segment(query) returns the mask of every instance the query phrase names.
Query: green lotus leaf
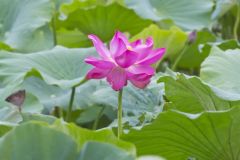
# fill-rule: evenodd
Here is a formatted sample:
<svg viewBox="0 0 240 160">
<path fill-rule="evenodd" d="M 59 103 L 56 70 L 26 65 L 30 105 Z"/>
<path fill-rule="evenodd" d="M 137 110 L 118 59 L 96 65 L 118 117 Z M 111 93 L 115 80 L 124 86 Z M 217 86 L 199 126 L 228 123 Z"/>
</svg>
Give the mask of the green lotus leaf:
<svg viewBox="0 0 240 160">
<path fill-rule="evenodd" d="M 112 144 L 118 147 L 123 149 L 133 156 L 135 156 L 136 152 L 134 145 L 128 142 L 123 141 L 118 139 L 110 129 L 103 129 L 95 131 L 92 131 L 87 129 L 81 128 L 72 123 L 66 123 L 59 120 L 58 120 L 51 126 L 50 127 L 62 132 L 70 136 L 75 140 L 78 145 L 78 149 L 81 150 L 86 142 L 91 141 L 102 142 Z"/>
<path fill-rule="evenodd" d="M 202 1 L 196 0 L 162 0 L 142 0 L 140 4 L 138 0 L 125 0 L 126 3 L 128 7 L 134 9 L 141 17 L 154 20 L 154 21 L 158 21 L 162 20 L 169 19 L 173 20 L 177 25 L 185 29 L 191 30 L 196 29 L 203 28 L 209 25 L 211 21 L 211 12 L 214 4 L 212 0 L 200 0 Z"/>
<path fill-rule="evenodd" d="M 233 102 L 225 100 L 224 100 L 219 97 L 214 93 L 209 85 L 203 82 L 199 77 L 193 76 L 187 76 L 183 74 L 177 73 L 173 76 L 169 75 L 165 75 L 159 78 L 158 82 L 163 82 L 165 87 L 165 95 L 168 101 L 165 105 L 166 109 L 176 109 L 180 111 L 191 113 L 198 113 L 204 111 L 213 111 L 226 110 L 236 105 L 240 105 L 240 103 L 238 102 Z"/>
<path fill-rule="evenodd" d="M 106 160 L 114 160 L 112 159 L 119 160 L 132 160 L 136 159 L 134 157 L 130 155 L 126 152 L 118 148 L 113 145 L 105 143 L 93 142 L 89 141 L 91 142 L 88 142 L 84 145 L 82 150 L 81 152 L 78 160 L 89 160 L 89 159 L 93 160 L 97 160 L 101 159 Z"/>
<path fill-rule="evenodd" d="M 68 89 L 80 83 L 84 78 L 87 72 L 90 68 L 90 66 L 85 64 L 84 59 L 88 56 L 96 54 L 95 50 L 91 49 L 69 49 L 58 46 L 50 50 L 44 51 L 28 54 L 23 55 L 23 54 L 14 53 L 2 52 L 2 57 L 0 60 L 0 79 L 2 79 L 2 83 L 6 85 L 10 83 L 13 84 L 21 84 L 25 77 L 32 76 L 36 76 L 41 78 L 48 84 L 52 85 L 56 85 L 64 89 Z"/>
<path fill-rule="evenodd" d="M 75 160 L 77 155 L 77 146 L 74 140 L 70 137 L 65 134 L 55 130 L 47 127 L 43 125 L 28 123 L 16 127 L 9 132 L 5 135 L 1 137 L 0 146 L 0 159 L 10 160 L 18 160 L 20 156 L 21 159 L 28 160 L 32 159 L 39 160 L 67 160 L 65 159 L 71 160 Z"/>
<path fill-rule="evenodd" d="M 235 49 L 231 50 L 231 49 L 224 51 L 220 49 L 217 47 L 213 47 L 211 50 L 209 57 L 202 63 L 201 67 L 201 71 L 200 75 L 203 80 L 208 83 L 212 85 L 211 87 L 218 96 L 227 100 L 240 100 L 240 88 L 239 79 L 240 81 L 239 71 L 238 67 L 240 63 L 240 49 Z"/>
<path fill-rule="evenodd" d="M 30 0 L 0 0 L 0 42 L 18 51 L 25 52 L 40 51 L 38 50 L 48 49 L 53 47 L 53 36 L 49 27 L 48 24 L 51 20 L 54 10 L 54 6 L 53 1 L 49 0 L 38 0 L 40 1 Z"/>
<path fill-rule="evenodd" d="M 151 20 L 144 20 L 139 17 L 135 14 L 133 10 L 128 9 L 114 2 L 113 4 L 105 6 L 99 5 L 89 9 L 80 8 L 72 12 L 68 15 L 66 19 L 57 21 L 57 26 L 59 30 L 57 35 L 59 44 L 68 46 L 69 47 L 88 47 L 93 44 L 87 39 L 87 35 L 94 34 L 98 36 L 102 41 L 106 42 L 110 40 L 114 34 L 115 30 L 119 30 L 123 32 L 127 32 L 133 35 L 139 32 L 144 28 L 151 24 Z M 76 34 L 80 35 L 78 40 Z M 60 30 L 61 28 L 65 28 L 65 30 Z M 64 37 L 68 38 L 65 40 L 64 39 Z M 75 43 L 78 42 L 79 44 Z"/>
<path fill-rule="evenodd" d="M 239 150 L 240 140 L 239 141 L 240 132 L 239 121 L 240 107 L 225 111 L 213 112 L 205 112 L 201 114 L 188 114 L 181 112 L 175 111 L 171 111 L 160 113 L 157 119 L 151 124 L 145 127 L 141 130 L 133 130 L 128 134 L 122 137 L 127 140 L 135 144 L 137 148 L 138 155 L 158 155 L 170 160 L 196 159 L 203 160 L 231 160 L 238 159 L 239 154 Z"/>
</svg>

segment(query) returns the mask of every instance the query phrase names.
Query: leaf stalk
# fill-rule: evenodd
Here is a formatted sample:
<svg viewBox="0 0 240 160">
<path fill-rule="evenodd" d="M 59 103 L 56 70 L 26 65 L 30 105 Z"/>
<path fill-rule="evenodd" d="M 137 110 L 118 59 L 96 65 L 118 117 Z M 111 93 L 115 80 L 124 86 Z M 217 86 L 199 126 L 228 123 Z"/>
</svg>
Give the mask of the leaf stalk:
<svg viewBox="0 0 240 160">
<path fill-rule="evenodd" d="M 122 99 L 123 89 L 121 89 L 118 93 L 118 138 L 119 140 L 122 133 Z"/>
<path fill-rule="evenodd" d="M 73 86 L 70 99 L 68 108 L 66 117 L 66 121 L 69 122 L 70 120 L 72 111 L 73 105 L 75 94 L 75 92 L 76 88 L 74 87 Z"/>
</svg>

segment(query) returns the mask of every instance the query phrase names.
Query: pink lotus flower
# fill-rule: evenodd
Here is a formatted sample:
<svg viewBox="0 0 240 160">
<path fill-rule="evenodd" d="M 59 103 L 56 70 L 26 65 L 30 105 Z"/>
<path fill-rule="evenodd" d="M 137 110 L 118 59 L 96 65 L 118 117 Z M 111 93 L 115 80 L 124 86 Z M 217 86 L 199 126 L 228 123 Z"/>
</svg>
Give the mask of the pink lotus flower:
<svg viewBox="0 0 240 160">
<path fill-rule="evenodd" d="M 159 60 L 163 56 L 165 52 L 165 48 L 153 49 L 153 39 L 150 37 L 146 39 L 146 43 L 143 44 L 142 40 L 137 40 L 131 43 L 128 40 L 121 32 L 117 31 L 114 36 L 110 43 L 110 48 L 108 49 L 98 37 L 94 35 L 90 35 L 88 36 L 92 41 L 97 51 L 101 58 L 89 57 L 85 59 L 85 62 L 94 66 L 94 68 L 89 71 L 86 77 L 88 79 L 99 79 L 106 78 L 109 83 L 115 91 L 121 90 L 126 85 L 128 80 L 135 86 L 142 89 L 149 83 L 151 78 L 155 74 L 155 69 L 151 65 Z"/>
</svg>

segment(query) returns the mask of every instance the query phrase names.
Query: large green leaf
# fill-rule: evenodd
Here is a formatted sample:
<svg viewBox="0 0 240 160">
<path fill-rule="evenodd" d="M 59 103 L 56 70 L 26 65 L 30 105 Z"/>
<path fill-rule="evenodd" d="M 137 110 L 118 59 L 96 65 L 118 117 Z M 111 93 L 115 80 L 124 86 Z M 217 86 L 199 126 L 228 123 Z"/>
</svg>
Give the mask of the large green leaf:
<svg viewBox="0 0 240 160">
<path fill-rule="evenodd" d="M 134 160 L 134 157 L 128 154 L 124 151 L 118 148 L 113 145 L 105 143 L 93 142 L 89 141 L 91 142 L 88 142 L 84 145 L 82 150 L 81 152 L 78 160 L 114 160 Z"/>
<path fill-rule="evenodd" d="M 223 100 L 217 96 L 215 94 L 208 85 L 201 81 L 200 78 L 194 76 L 192 77 L 188 77 L 182 74 L 178 74 L 174 76 L 172 76 L 166 75 L 161 77 L 158 82 L 164 82 L 165 90 L 165 95 L 168 101 L 169 101 L 166 105 L 167 109 L 176 109 L 184 112 L 193 113 L 198 113 L 204 111 L 211 111 L 226 110 L 237 104 L 234 104 L 228 101 Z"/>
<path fill-rule="evenodd" d="M 77 48 L 82 47 L 91 46 L 92 44 L 89 40 L 87 36 L 83 33 L 78 30 L 79 29 L 70 30 L 63 28 L 60 29 L 56 31 L 57 35 L 57 43 L 64 46 L 71 48 Z"/>
<path fill-rule="evenodd" d="M 37 0 L 39 1 L 31 0 L 0 0 L 0 41 L 19 51 L 27 52 L 34 51 L 51 48 L 53 45 L 53 36 L 48 25 L 51 19 L 53 12 L 54 8 L 53 1 L 49 0 Z"/>
<path fill-rule="evenodd" d="M 0 137 L 6 133 L 14 127 L 18 123 L 21 121 L 22 121 L 22 117 L 17 107 L 10 104 L 8 104 L 4 102 L 0 102 L 0 133 Z"/>
<path fill-rule="evenodd" d="M 239 81 L 240 79 L 239 68 L 238 70 L 240 63 L 240 49 L 230 50 L 225 51 L 225 52 L 220 49 L 216 47 L 213 47 L 209 56 L 202 64 L 201 69 L 201 78 L 208 83 L 212 85 L 212 88 L 218 96 L 228 100 L 240 100 L 240 85 Z"/>
<path fill-rule="evenodd" d="M 125 142 L 116 138 L 112 132 L 108 129 L 97 131 L 92 131 L 81 128 L 73 124 L 68 124 L 59 120 L 58 120 L 53 124 L 46 123 L 42 120 L 37 122 L 35 118 L 35 122 L 26 122 L 12 129 L 10 132 L 6 127 L 4 132 L 2 129 L 3 126 L 0 122 L 0 134 L 3 134 L 8 131 L 9 132 L 0 138 L 0 159 L 9 160 L 16 160 L 20 157 L 25 160 L 30 160 L 34 159 L 39 160 L 57 160 L 61 159 L 66 160 L 77 160 L 83 158 L 87 158 L 94 157 L 94 155 L 89 155 L 89 150 L 91 151 L 98 152 L 103 156 L 108 159 L 115 155 L 117 159 L 122 160 L 121 158 L 129 158 L 125 160 L 132 160 L 135 155 L 135 147 L 131 143 Z M 106 148 L 109 152 L 110 147 L 113 155 L 106 153 Z M 79 156 L 79 151 L 83 150 L 82 151 Z M 91 140 L 93 142 L 86 143 Z M 89 146 L 90 143 L 95 144 Z M 101 153 L 99 149 L 102 149 Z"/>
<path fill-rule="evenodd" d="M 93 8 L 88 9 L 80 8 L 69 14 L 65 20 L 59 20 L 57 24 L 58 28 L 62 27 L 71 30 L 78 29 L 79 31 L 74 32 L 70 31 L 63 30 L 58 32 L 58 36 L 62 39 L 59 41 L 62 45 L 69 44 L 66 46 L 71 47 L 75 46 L 82 47 L 86 47 L 91 45 L 91 42 L 87 38 L 87 34 L 95 34 L 98 36 L 105 42 L 110 40 L 114 34 L 115 30 L 119 30 L 123 32 L 128 32 L 133 35 L 139 32 L 144 28 L 148 26 L 152 21 L 142 19 L 136 15 L 133 11 L 115 3 L 107 6 L 102 6 L 100 5 Z M 76 39 L 75 33 L 76 32 L 79 36 L 79 40 Z M 65 43 L 64 36 L 61 34 L 65 34 L 66 38 L 67 38 Z M 73 43 L 69 42 L 69 40 L 73 40 Z M 80 42 L 77 46 L 76 41 Z M 75 38 L 72 38 L 73 35 Z"/>
<path fill-rule="evenodd" d="M 147 154 L 163 156 L 169 160 L 197 159 L 200 160 L 234 160 L 239 159 L 239 149 L 240 141 L 239 137 L 240 135 L 239 116 L 240 112 L 240 108 L 236 108 L 227 111 L 213 112 L 207 112 L 200 114 L 192 115 L 180 112 L 174 111 L 170 111 L 162 113 L 159 116 L 153 123 L 144 127 L 141 131 L 133 130 L 128 134 L 122 138 L 134 143 L 137 147 L 138 155 L 145 155 Z"/>
<path fill-rule="evenodd" d="M 65 134 L 62 133 L 53 129 L 48 128 L 45 126 L 37 124 L 26 123 L 19 126 L 13 129 L 0 139 L 0 159 L 9 160 L 19 160 L 19 158 L 26 160 L 33 160 L 31 159 L 38 160 L 75 160 L 77 155 L 77 146 L 73 139 Z"/>
<path fill-rule="evenodd" d="M 53 116 L 49 115 L 42 114 L 28 113 L 22 113 L 23 121 L 22 119 L 21 123 L 25 123 L 31 121 L 48 122 L 46 123 L 53 124 L 56 120 L 57 118 Z"/>
<path fill-rule="evenodd" d="M 22 119 L 22 117 L 20 113 L 18 108 L 15 106 L 4 102 L 0 102 L 1 103 L 0 110 L 0 121 L 3 122 L 11 123 L 15 124 L 21 121 Z"/>
<path fill-rule="evenodd" d="M 154 20 L 154 21 L 158 21 L 166 19 L 170 19 L 174 21 L 177 25 L 185 29 L 191 29 L 189 30 L 201 28 L 208 26 L 210 22 L 210 18 L 213 5 L 213 1 L 211 0 L 173 0 L 142 0 L 140 4 L 138 0 L 125 0 L 126 4 L 131 8 L 133 9 L 142 17 Z"/>
<path fill-rule="evenodd" d="M 88 129 L 81 128 L 72 123 L 66 123 L 59 120 L 60 121 L 57 121 L 51 126 L 50 127 L 62 132 L 70 136 L 75 140 L 78 145 L 78 149 L 81 150 L 84 144 L 89 141 L 94 141 L 112 144 L 117 146 L 123 149 L 129 153 L 129 154 L 133 155 L 137 154 L 135 153 L 136 151 L 134 145 L 128 142 L 123 141 L 118 139 L 113 133 L 110 129 L 104 129 L 96 131 L 86 130 Z"/>
<path fill-rule="evenodd" d="M 65 89 L 70 88 L 76 85 L 81 82 L 84 78 L 87 72 L 90 68 L 90 66 L 85 64 L 84 59 L 87 55 L 88 56 L 95 54 L 95 51 L 92 49 L 69 49 L 61 47 L 56 47 L 50 50 L 38 52 L 30 54 L 22 55 L 23 54 L 14 53 L 0 52 L 4 56 L 0 61 L 1 71 L 0 76 L 4 85 L 11 83 L 12 84 L 18 83 L 22 83 L 25 77 L 32 75 L 40 77 L 48 84 L 53 85 L 57 85 Z"/>
<path fill-rule="evenodd" d="M 154 47 L 156 48 L 160 48 L 164 47 L 168 50 L 167 51 L 165 56 L 168 57 L 172 57 L 170 58 L 176 57 L 176 56 L 181 50 L 184 46 L 187 39 L 187 34 L 180 29 L 176 27 L 171 28 L 170 30 L 161 29 L 157 26 L 155 25 L 150 25 L 150 26 L 142 31 L 138 34 L 131 38 L 132 41 L 138 39 L 142 39 L 146 38 L 150 36 L 154 39 Z"/>
<path fill-rule="evenodd" d="M 17 107 L 7 103 L 3 101 L 0 101 L 0 137 L 7 133 L 9 131 L 14 127 L 21 121 L 22 121 L 22 117 Z"/>
</svg>

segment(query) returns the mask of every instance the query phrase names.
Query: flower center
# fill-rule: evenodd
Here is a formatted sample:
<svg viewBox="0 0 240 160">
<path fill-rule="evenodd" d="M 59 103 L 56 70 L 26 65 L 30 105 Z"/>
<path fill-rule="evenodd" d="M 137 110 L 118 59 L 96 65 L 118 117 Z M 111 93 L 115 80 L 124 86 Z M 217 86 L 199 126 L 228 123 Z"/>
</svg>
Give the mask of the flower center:
<svg viewBox="0 0 240 160">
<path fill-rule="evenodd" d="M 129 45 L 127 45 L 126 48 L 131 51 L 134 49 Z"/>
</svg>

